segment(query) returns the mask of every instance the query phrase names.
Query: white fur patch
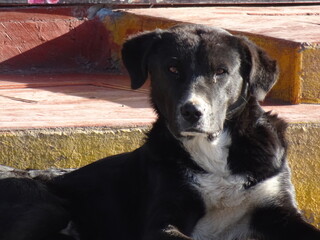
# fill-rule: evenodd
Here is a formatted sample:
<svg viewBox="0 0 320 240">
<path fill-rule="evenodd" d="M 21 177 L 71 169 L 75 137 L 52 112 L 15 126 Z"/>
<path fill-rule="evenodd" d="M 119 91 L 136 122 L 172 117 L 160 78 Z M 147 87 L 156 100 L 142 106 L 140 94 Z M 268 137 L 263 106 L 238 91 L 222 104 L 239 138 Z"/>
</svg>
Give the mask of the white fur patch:
<svg viewBox="0 0 320 240">
<path fill-rule="evenodd" d="M 249 240 L 251 231 L 250 233 L 249 225 L 252 211 L 255 207 L 264 205 L 264 204 L 274 200 L 274 198 L 279 197 L 280 189 L 280 184 L 279 180 L 280 176 L 275 176 L 255 186 L 248 190 L 242 189 L 243 190 L 237 189 L 232 196 L 230 191 L 226 190 L 226 192 L 221 191 L 219 196 L 222 202 L 228 198 L 227 205 L 220 201 L 220 205 L 213 206 L 215 205 L 208 206 L 207 203 L 210 202 L 205 200 L 207 210 L 205 215 L 198 222 L 192 234 L 192 238 L 196 240 L 204 240 L 208 239 L 221 240 Z M 211 204 L 212 202 L 212 197 L 217 195 L 216 193 L 212 193 L 211 198 Z M 201 191 L 202 196 L 205 197 Z M 234 185 L 238 187 L 238 184 Z M 234 200 L 232 205 L 232 199 Z"/>
<path fill-rule="evenodd" d="M 185 148 L 190 154 L 196 163 L 208 173 L 202 174 L 189 173 L 194 181 L 193 187 L 199 191 L 204 201 L 206 209 L 206 214 L 198 222 L 191 237 L 196 240 L 205 240 L 209 239 L 220 240 L 247 240 L 250 235 L 249 225 L 251 210 L 257 206 L 261 206 L 266 202 L 272 201 L 276 197 L 278 197 L 281 191 L 280 186 L 280 182 L 281 174 L 266 180 L 249 189 L 244 189 L 244 184 L 247 180 L 246 177 L 232 174 L 228 167 L 227 160 L 231 143 L 231 138 L 229 132 L 224 132 L 211 143 L 205 136 L 197 135 L 190 139 L 183 140 L 183 144 Z"/>
<path fill-rule="evenodd" d="M 184 139 L 182 142 L 185 148 L 189 153 L 193 159 L 199 166 L 205 170 L 210 173 L 218 173 L 224 175 L 230 175 L 227 165 L 227 159 L 229 151 L 229 147 L 231 144 L 231 138 L 228 132 L 223 132 L 213 141 L 208 141 L 207 136 L 203 134 L 196 135 L 190 139 Z"/>
<path fill-rule="evenodd" d="M 260 88 L 259 88 L 255 89 L 256 100 L 257 99 L 259 101 L 263 101 L 267 93 L 267 92 Z"/>
</svg>

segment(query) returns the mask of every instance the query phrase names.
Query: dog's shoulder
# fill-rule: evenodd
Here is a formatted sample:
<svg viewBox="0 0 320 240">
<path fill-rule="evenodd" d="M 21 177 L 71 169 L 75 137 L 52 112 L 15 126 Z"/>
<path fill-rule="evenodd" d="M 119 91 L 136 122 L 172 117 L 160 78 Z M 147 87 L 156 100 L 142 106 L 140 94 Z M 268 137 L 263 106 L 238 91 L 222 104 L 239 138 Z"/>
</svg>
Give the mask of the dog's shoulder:
<svg viewBox="0 0 320 240">
<path fill-rule="evenodd" d="M 107 182 L 121 177 L 120 172 L 124 174 L 132 172 L 136 168 L 138 169 L 139 165 L 138 161 L 140 156 L 139 153 L 139 149 L 132 152 L 124 153 L 107 157 L 99 160 L 80 168 L 75 171 L 63 175 L 55 178 L 50 182 L 50 186 L 60 189 L 65 189 L 79 191 L 83 191 L 92 189 L 93 192 L 95 187 L 100 186 L 99 182 L 103 180 Z"/>
<path fill-rule="evenodd" d="M 232 127 L 232 145 L 230 146 L 229 157 L 228 159 L 231 170 L 234 174 L 247 174 L 259 181 L 275 175 L 283 168 L 286 160 L 287 146 L 287 142 L 285 136 L 285 132 L 288 124 L 276 115 L 269 112 L 265 112 L 255 100 L 250 100 L 247 107 L 239 118 L 235 122 Z"/>
</svg>

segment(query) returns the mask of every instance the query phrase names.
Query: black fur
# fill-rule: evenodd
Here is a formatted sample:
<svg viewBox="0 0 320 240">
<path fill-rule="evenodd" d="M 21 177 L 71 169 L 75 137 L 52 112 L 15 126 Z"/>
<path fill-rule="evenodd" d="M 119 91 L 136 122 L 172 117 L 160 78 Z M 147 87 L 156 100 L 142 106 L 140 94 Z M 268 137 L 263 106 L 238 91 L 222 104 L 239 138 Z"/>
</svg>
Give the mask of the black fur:
<svg viewBox="0 0 320 240">
<path fill-rule="evenodd" d="M 157 120 L 148 134 L 145 145 L 134 151 L 106 158 L 67 174 L 55 178 L 48 182 L 36 182 L 35 180 L 9 179 L 0 180 L 0 190 L 3 195 L 7 190 L 15 201 L 6 198 L 0 200 L 0 223 L 9 224 L 14 228 L 1 228 L 3 239 L 58 240 L 62 235 L 54 235 L 67 226 L 66 221 L 71 221 L 77 233 L 73 235 L 74 239 L 89 240 L 115 239 L 120 240 L 189 240 L 193 239 L 224 240 L 245 240 L 249 239 L 272 240 L 320 240 L 320 232 L 313 227 L 304 222 L 295 205 L 289 170 L 286 163 L 286 153 L 287 145 L 284 134 L 287 124 L 273 114 L 264 112 L 258 103 L 272 87 L 276 80 L 278 72 L 275 61 L 271 60 L 262 50 L 246 39 L 232 35 L 223 30 L 195 25 L 180 25 L 167 30 L 158 30 L 138 35 L 130 39 L 124 44 L 122 52 L 123 61 L 131 77 L 131 84 L 134 89 L 141 87 L 150 74 L 151 82 L 151 101 L 158 115 Z M 226 207 L 220 207 L 225 203 L 216 198 L 218 205 L 212 205 L 200 189 L 201 183 L 199 176 L 218 178 L 240 187 L 239 196 L 248 196 L 241 204 L 246 207 L 248 203 L 253 202 L 235 224 L 224 216 L 244 211 L 242 205 L 232 206 L 233 212 Z M 215 157 L 222 155 L 226 158 L 218 161 L 226 161 L 227 170 L 222 170 L 226 176 L 220 176 L 216 163 L 202 164 L 201 151 L 199 160 L 194 158 L 194 152 L 187 147 L 186 142 L 194 141 L 198 143 L 202 141 L 213 148 L 223 134 L 230 138 L 231 145 L 224 144 L 210 159 L 217 161 Z M 198 229 L 204 216 L 214 216 L 217 211 L 226 212 L 206 224 L 214 228 L 219 225 L 217 232 L 212 232 L 209 227 L 206 233 Z M 263 186 L 276 177 L 276 189 L 271 197 L 265 196 L 265 201 L 261 201 L 255 193 L 267 194 L 263 191 Z M 10 216 L 38 209 L 38 203 L 50 206 L 43 208 L 39 218 L 33 218 L 33 214 L 26 214 L 23 222 Z M 223 191 L 233 194 L 224 184 L 213 180 L 216 189 L 223 189 L 219 196 L 226 197 Z M 51 227 L 40 228 L 42 222 L 52 221 Z M 16 234 L 17 238 L 12 238 L 15 229 L 23 229 L 22 235 Z M 234 177 L 238 177 L 240 183 L 229 181 Z M 230 221 L 230 225 L 221 223 L 221 221 Z M 23 187 L 23 192 L 19 191 L 16 187 Z M 217 153 L 227 151 L 227 155 Z M 209 192 L 214 197 L 217 192 Z"/>
<path fill-rule="evenodd" d="M 255 99 L 251 98 L 241 115 L 229 123 L 232 130 L 232 143 L 229 153 L 229 164 L 230 168 L 234 174 L 244 174 L 249 176 L 257 182 L 259 182 L 276 175 L 282 170 L 282 167 L 286 160 L 286 154 L 287 144 L 284 136 L 287 125 L 285 122 L 269 112 L 264 112 Z M 284 151 L 281 157 L 276 156 L 279 147 Z"/>
<path fill-rule="evenodd" d="M 7 178 L 0 180 L 0 194 L 1 198 L 0 203 L 0 240 L 7 240 L 63 240 L 74 239 L 66 235 L 59 233 L 60 230 L 66 227 L 70 219 L 70 215 L 66 210 L 66 205 L 62 200 L 48 191 L 47 186 L 39 181 L 27 178 Z"/>
</svg>

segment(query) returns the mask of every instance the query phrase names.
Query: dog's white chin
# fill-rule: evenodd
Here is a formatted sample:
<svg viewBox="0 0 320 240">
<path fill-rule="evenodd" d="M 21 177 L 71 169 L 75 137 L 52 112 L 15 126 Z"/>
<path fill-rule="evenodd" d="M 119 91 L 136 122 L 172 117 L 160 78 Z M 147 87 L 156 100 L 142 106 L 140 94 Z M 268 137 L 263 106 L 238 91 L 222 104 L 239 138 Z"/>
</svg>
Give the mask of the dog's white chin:
<svg viewBox="0 0 320 240">
<path fill-rule="evenodd" d="M 181 136 L 189 138 L 196 137 L 201 137 L 208 138 L 206 139 L 210 142 L 214 142 L 218 137 L 221 133 L 221 131 L 217 131 L 212 133 L 204 132 L 195 132 L 187 131 L 183 131 L 179 134 L 181 134 Z"/>
</svg>

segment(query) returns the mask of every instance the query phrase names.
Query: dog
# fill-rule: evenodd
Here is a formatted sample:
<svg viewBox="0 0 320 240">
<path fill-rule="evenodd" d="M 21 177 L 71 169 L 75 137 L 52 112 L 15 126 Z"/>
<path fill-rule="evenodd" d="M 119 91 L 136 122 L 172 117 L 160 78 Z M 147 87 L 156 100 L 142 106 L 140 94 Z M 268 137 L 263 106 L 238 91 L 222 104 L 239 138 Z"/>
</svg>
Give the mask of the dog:
<svg viewBox="0 0 320 240">
<path fill-rule="evenodd" d="M 71 217 L 66 208 L 67 202 L 52 193 L 48 188 L 46 183 L 51 179 L 58 176 L 72 171 L 73 169 L 24 170 L 20 170 L 5 166 L 0 166 L 0 240 L 7 240 L 75 240 L 70 236 L 72 232 L 71 229 L 68 234 L 64 234 L 62 230 L 67 227 Z"/>
<path fill-rule="evenodd" d="M 151 81 L 150 99 L 158 117 L 147 135 L 145 144 L 135 151 L 105 158 L 74 171 L 52 178 L 43 184 L 47 193 L 58 199 L 53 204 L 67 213 L 61 217 L 60 225 L 54 222 L 47 236 L 40 238 L 28 237 L 28 229 L 24 226 L 25 239 L 56 239 L 52 232 L 67 233 L 63 228 L 71 225 L 76 234 L 69 234 L 70 239 L 91 240 L 113 239 L 122 240 L 307 240 L 320 240 L 320 231 L 304 221 L 297 207 L 294 189 L 290 179 L 290 172 L 287 162 L 287 143 L 285 137 L 286 123 L 276 115 L 264 111 L 259 104 L 276 82 L 278 75 L 277 63 L 268 57 L 266 53 L 246 38 L 234 35 L 222 29 L 190 24 L 181 24 L 168 29 L 141 33 L 130 38 L 124 44 L 122 50 L 122 59 L 131 79 L 131 89 L 139 89 L 149 77 Z M 44 219 L 50 219 L 55 212 L 44 210 Z"/>
</svg>

